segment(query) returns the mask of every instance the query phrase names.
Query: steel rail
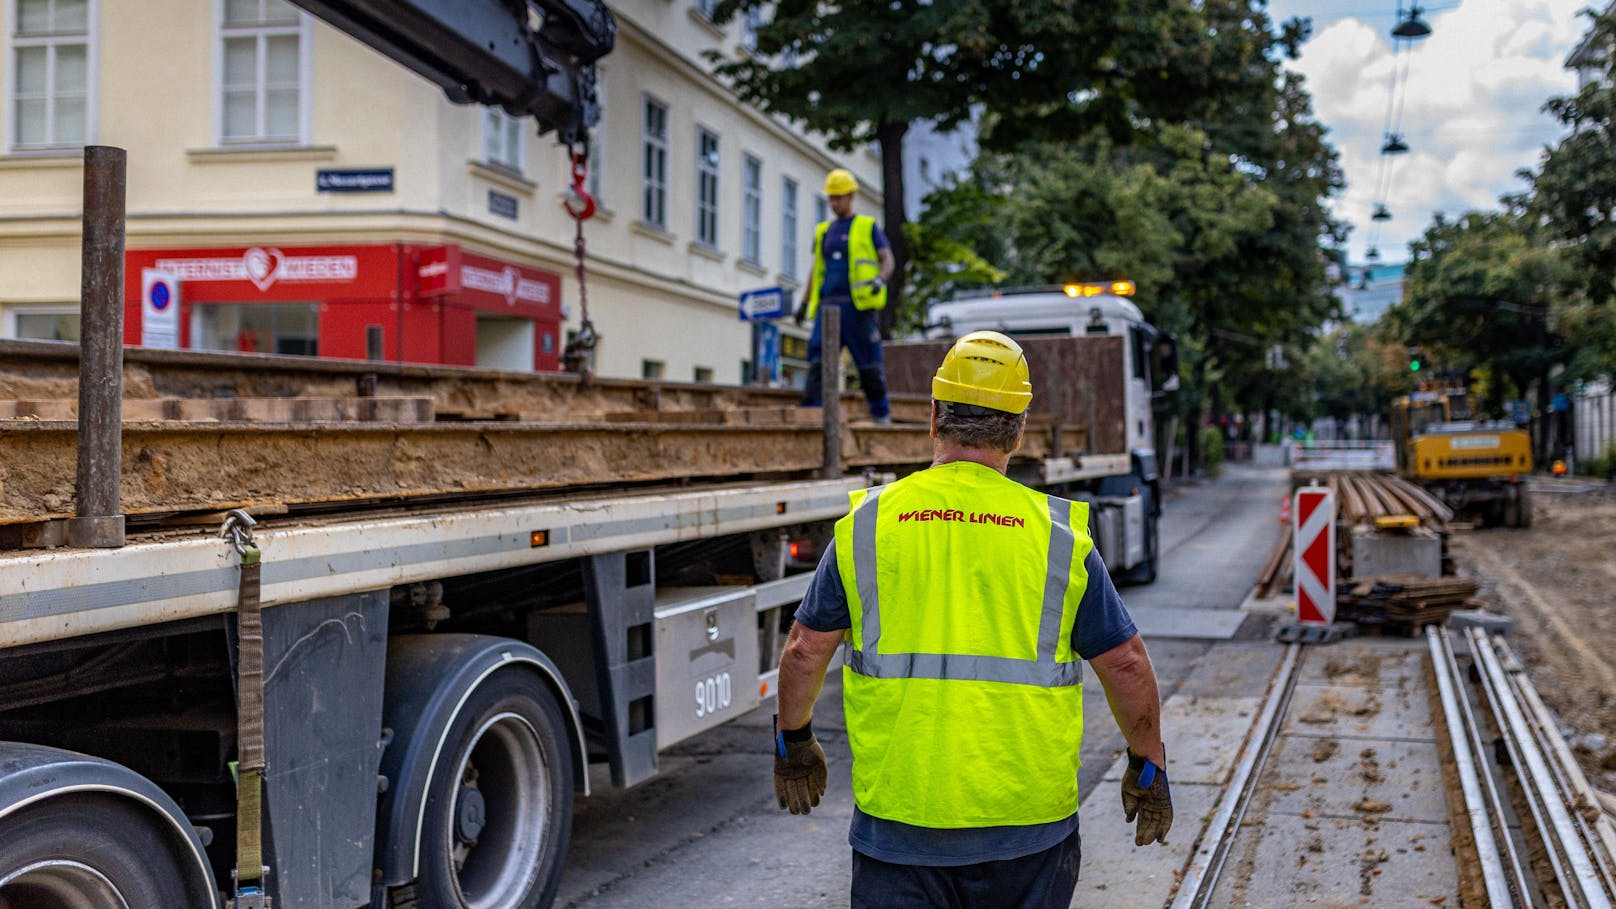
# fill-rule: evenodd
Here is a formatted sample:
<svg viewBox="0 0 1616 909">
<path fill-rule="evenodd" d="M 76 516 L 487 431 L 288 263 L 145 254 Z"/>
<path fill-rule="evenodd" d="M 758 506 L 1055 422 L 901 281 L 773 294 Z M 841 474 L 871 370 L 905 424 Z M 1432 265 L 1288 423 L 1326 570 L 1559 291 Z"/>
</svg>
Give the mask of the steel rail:
<svg viewBox="0 0 1616 909">
<path fill-rule="evenodd" d="M 1180 881 L 1171 909 L 1198 909 L 1207 905 L 1214 891 L 1234 838 L 1273 746 L 1279 725 L 1294 691 L 1301 646 L 1294 642 L 1288 645 L 1285 655 L 1271 682 L 1261 713 L 1248 735 L 1240 757 L 1216 812 L 1201 837 L 1196 850 Z"/>
<path fill-rule="evenodd" d="M 1484 686 L 1492 697 L 1495 716 L 1509 750 L 1533 815 L 1549 847 L 1546 851 L 1563 895 L 1569 904 L 1590 909 L 1611 909 L 1612 904 L 1590 854 L 1586 849 L 1571 848 L 1571 844 L 1582 842 L 1582 837 L 1556 785 L 1551 771 L 1498 657 L 1485 632 L 1470 628 L 1467 634 L 1480 668 Z"/>
<path fill-rule="evenodd" d="M 1549 768 L 1561 801 L 1567 806 L 1581 845 L 1596 866 L 1597 878 L 1606 897 L 1616 893 L 1616 875 L 1612 871 L 1611 862 L 1604 849 L 1603 828 L 1596 830 L 1594 824 L 1604 819 L 1600 813 L 1592 824 L 1575 806 L 1596 804 L 1585 778 L 1535 689 L 1525 677 L 1524 668 L 1507 643 L 1500 639 L 1492 642 L 1510 685 Z"/>
<path fill-rule="evenodd" d="M 1481 784 L 1485 773 L 1477 764 L 1481 746 L 1458 679 L 1458 669 L 1447 630 L 1426 626 L 1426 637 L 1465 805 L 1465 810 L 1474 840 L 1489 904 L 1494 907 L 1529 906 L 1522 872 L 1512 848 L 1501 850 L 1495 833 L 1503 816 L 1493 786 Z M 1505 854 L 1509 857 L 1510 878 L 1506 878 Z M 1505 829 L 1505 844 L 1509 843 Z"/>
</svg>

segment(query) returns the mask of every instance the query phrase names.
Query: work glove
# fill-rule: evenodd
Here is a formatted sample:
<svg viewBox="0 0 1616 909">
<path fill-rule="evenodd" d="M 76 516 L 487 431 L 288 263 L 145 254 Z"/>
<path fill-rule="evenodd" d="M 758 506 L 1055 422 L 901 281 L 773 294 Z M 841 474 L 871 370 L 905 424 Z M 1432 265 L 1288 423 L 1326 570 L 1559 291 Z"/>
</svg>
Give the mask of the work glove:
<svg viewBox="0 0 1616 909">
<path fill-rule="evenodd" d="M 803 726 L 800 730 L 781 730 L 777 714 L 775 720 L 775 757 L 774 780 L 779 808 L 788 809 L 793 814 L 809 814 L 812 808 L 818 806 L 826 789 L 828 772 L 824 752 L 812 733 L 811 724 Z"/>
<path fill-rule="evenodd" d="M 1153 841 L 1163 843 L 1173 821 L 1173 812 L 1166 770 L 1133 753 L 1130 748 L 1128 752 L 1128 768 L 1121 782 L 1121 797 L 1126 821 L 1133 823 L 1137 814 L 1136 846 L 1144 846 Z"/>
<path fill-rule="evenodd" d="M 806 304 L 800 304 L 796 310 L 793 317 L 795 325 L 800 328 L 803 327 L 807 314 L 807 308 Z"/>
</svg>

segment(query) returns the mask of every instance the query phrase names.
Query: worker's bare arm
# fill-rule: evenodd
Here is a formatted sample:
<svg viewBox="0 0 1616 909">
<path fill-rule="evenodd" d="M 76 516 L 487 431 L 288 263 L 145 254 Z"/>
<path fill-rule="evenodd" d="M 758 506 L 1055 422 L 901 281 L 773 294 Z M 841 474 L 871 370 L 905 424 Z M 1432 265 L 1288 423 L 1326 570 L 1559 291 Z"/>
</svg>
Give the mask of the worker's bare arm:
<svg viewBox="0 0 1616 909">
<path fill-rule="evenodd" d="M 883 283 L 889 282 L 895 270 L 895 258 L 890 248 L 880 248 L 878 251 L 878 256 L 880 271 L 880 278 Z"/>
<path fill-rule="evenodd" d="M 793 623 L 781 656 L 777 691 L 779 723 L 783 729 L 798 729 L 808 723 L 812 715 L 813 706 L 820 692 L 827 668 L 844 636 L 842 631 L 825 632 L 815 631 L 799 623 Z"/>
<path fill-rule="evenodd" d="M 1137 635 L 1088 661 L 1102 685 L 1114 717 L 1133 752 L 1162 767 L 1166 766 L 1160 726 L 1160 703 L 1158 687 L 1152 664 L 1142 638 Z"/>
</svg>

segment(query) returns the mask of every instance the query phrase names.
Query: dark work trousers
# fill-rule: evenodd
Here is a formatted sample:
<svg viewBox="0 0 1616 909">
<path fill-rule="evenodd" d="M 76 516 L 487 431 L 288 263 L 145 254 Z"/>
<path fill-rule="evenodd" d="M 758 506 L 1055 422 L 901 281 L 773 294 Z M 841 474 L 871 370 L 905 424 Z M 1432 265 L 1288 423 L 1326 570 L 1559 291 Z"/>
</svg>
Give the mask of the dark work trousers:
<svg viewBox="0 0 1616 909">
<path fill-rule="evenodd" d="M 1080 831 L 1074 830 L 1067 839 L 1044 851 L 1013 859 L 960 866 L 901 865 L 883 862 L 854 851 L 852 859 L 851 909 L 1066 909 L 1071 904 L 1077 883 L 1080 858 Z"/>
<path fill-rule="evenodd" d="M 837 305 L 840 309 L 840 334 L 842 346 L 848 350 L 859 370 L 860 382 L 867 399 L 871 416 L 878 419 L 890 416 L 890 407 L 887 396 L 879 323 L 879 310 L 858 310 L 851 301 L 833 302 L 826 300 L 820 306 Z M 816 317 L 808 351 L 809 369 L 802 405 L 818 407 L 821 403 L 822 338 L 822 321 Z"/>
</svg>

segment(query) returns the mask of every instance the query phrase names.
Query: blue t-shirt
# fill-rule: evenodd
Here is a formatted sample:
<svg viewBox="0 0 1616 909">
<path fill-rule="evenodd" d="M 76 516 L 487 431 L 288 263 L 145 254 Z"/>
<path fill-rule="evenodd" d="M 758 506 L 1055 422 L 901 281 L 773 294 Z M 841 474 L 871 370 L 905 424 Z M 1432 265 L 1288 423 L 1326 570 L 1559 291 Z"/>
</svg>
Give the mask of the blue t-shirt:
<svg viewBox="0 0 1616 909">
<path fill-rule="evenodd" d="M 1079 824 L 1076 812 L 1066 819 L 1042 824 L 949 829 L 923 827 L 872 816 L 855 807 L 849 835 L 849 845 L 862 854 L 893 864 L 953 866 L 1016 858 L 1049 849 L 1069 836 Z M 1088 580 L 1071 635 L 1071 647 L 1085 660 L 1104 653 L 1134 637 L 1138 633 L 1096 549 L 1090 551 L 1084 562 Z M 832 546 L 825 552 L 794 620 L 819 633 L 850 629 L 850 610 Z"/>
<path fill-rule="evenodd" d="M 820 289 L 821 302 L 851 302 L 852 292 L 849 274 L 848 239 L 854 217 L 830 221 L 823 239 L 822 248 L 826 264 L 826 272 L 823 285 Z M 873 243 L 877 250 L 889 248 L 889 242 L 878 224 L 873 226 Z"/>
</svg>

